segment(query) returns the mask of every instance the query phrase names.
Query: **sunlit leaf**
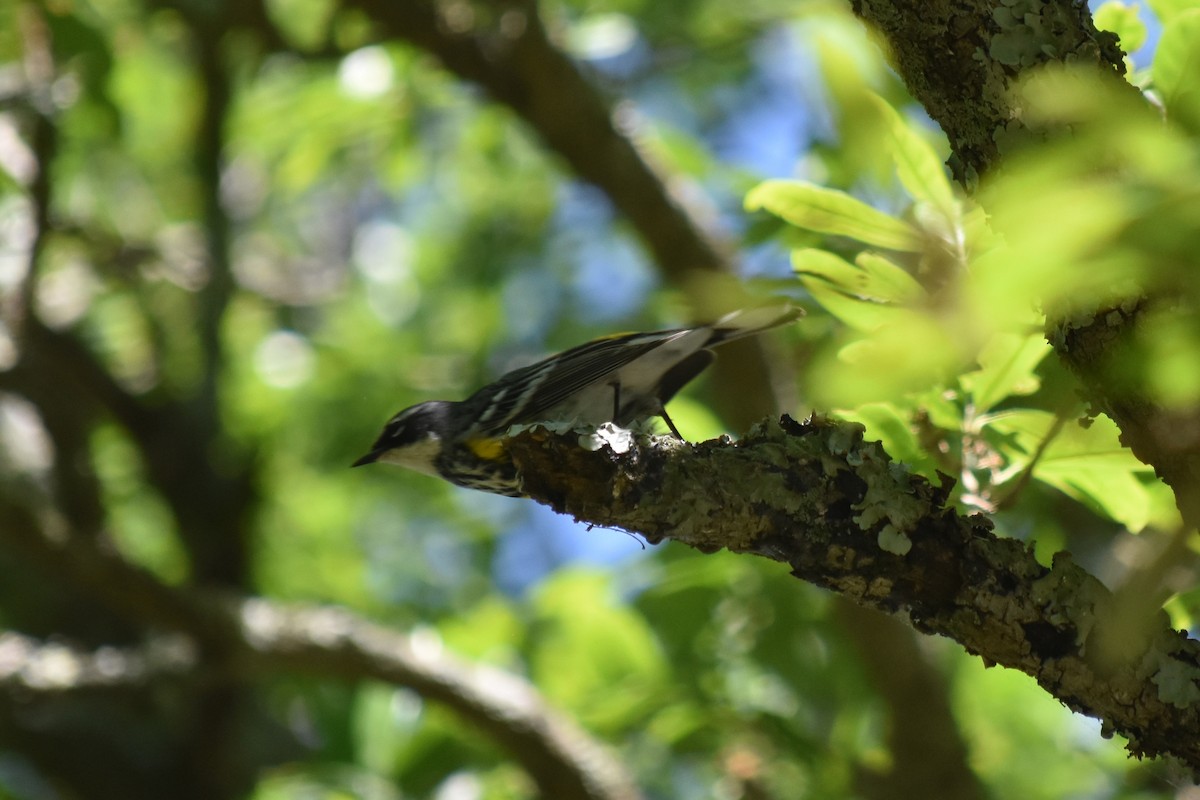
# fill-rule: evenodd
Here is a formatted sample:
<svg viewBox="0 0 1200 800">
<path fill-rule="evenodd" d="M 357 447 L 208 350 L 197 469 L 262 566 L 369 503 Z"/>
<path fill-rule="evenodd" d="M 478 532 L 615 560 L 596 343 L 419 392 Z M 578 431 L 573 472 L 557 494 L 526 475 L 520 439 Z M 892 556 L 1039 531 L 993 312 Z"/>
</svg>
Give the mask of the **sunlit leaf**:
<svg viewBox="0 0 1200 800">
<path fill-rule="evenodd" d="M 920 249 L 919 234 L 908 224 L 882 212 L 845 193 L 801 181 L 768 180 L 749 192 L 744 203 L 748 211 L 766 210 L 799 227 L 831 235 L 845 236 L 867 244 L 894 250 L 913 251 Z"/>
<path fill-rule="evenodd" d="M 1140 477 L 1152 472 L 1119 443 L 1117 426 L 1108 417 L 1096 417 L 1085 427 L 1070 419 L 1046 446 L 1035 468 L 1033 476 L 1136 532 L 1142 530 L 1150 520 L 1151 510 L 1150 498 Z M 1032 408 L 996 413 L 985 420 L 985 425 L 997 433 L 1010 437 L 1016 449 L 1008 449 L 1005 453 L 1013 464 L 1021 465 L 1029 462 L 1055 426 L 1055 415 Z"/>
<path fill-rule="evenodd" d="M 827 251 L 807 248 L 793 251 L 793 267 L 810 293 L 828 311 L 844 323 L 858 330 L 869 331 L 884 323 L 898 306 L 915 303 L 923 294 L 922 288 L 907 272 L 882 256 L 870 253 L 861 253 L 853 264 Z"/>
<path fill-rule="evenodd" d="M 874 100 L 886 127 L 898 176 L 901 182 L 914 199 L 930 204 L 951 224 L 958 216 L 957 203 L 943 163 L 926 139 L 910 126 L 894 108 L 881 98 L 875 96 Z"/>
<path fill-rule="evenodd" d="M 1165 26 L 1157 47 L 1152 68 L 1154 86 L 1161 96 L 1170 114 L 1193 126 L 1200 124 L 1200 9 L 1191 9 L 1177 15 Z"/>
<path fill-rule="evenodd" d="M 871 294 L 871 275 L 830 252 L 813 249 L 803 249 L 793 252 L 793 265 L 806 289 L 823 308 L 843 323 L 856 330 L 869 331 L 876 329 L 894 316 L 899 309 L 885 300 Z"/>
<path fill-rule="evenodd" d="M 866 273 L 867 280 L 865 293 L 872 297 L 902 304 L 913 304 L 918 302 L 925 296 L 925 290 L 910 273 L 884 256 L 868 251 L 857 255 L 854 263 Z"/>
<path fill-rule="evenodd" d="M 960 344 L 935 320 L 924 314 L 905 309 L 888 307 L 887 321 L 871 331 L 869 335 L 854 340 L 840 348 L 835 359 L 820 361 L 814 366 L 812 392 L 830 404 L 839 407 L 853 407 L 865 402 L 886 400 L 944 383 L 961 358 Z"/>
<path fill-rule="evenodd" d="M 1200 9 L 1200 0 L 1147 0 L 1147 4 L 1162 23 L 1170 23 L 1180 15 L 1190 10 Z"/>
<path fill-rule="evenodd" d="M 980 369 L 964 374 L 961 380 L 965 389 L 970 392 L 976 411 L 980 413 L 987 411 L 1011 395 L 1027 395 L 1037 390 L 1039 383 L 1034 371 L 1051 349 L 1041 332 L 1024 335 L 1002 333 L 995 335 L 979 354 Z"/>
</svg>

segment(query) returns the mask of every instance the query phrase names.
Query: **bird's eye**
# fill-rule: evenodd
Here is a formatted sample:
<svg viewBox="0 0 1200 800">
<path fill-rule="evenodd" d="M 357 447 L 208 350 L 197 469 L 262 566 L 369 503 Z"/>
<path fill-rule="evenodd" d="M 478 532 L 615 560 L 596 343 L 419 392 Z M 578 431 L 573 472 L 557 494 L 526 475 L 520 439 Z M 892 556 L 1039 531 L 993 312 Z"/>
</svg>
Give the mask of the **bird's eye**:
<svg viewBox="0 0 1200 800">
<path fill-rule="evenodd" d="M 408 419 L 402 419 L 391 422 L 385 428 L 380 440 L 386 440 L 391 447 L 398 447 L 413 443 L 422 437 L 423 433 L 420 425 L 412 425 Z"/>
</svg>

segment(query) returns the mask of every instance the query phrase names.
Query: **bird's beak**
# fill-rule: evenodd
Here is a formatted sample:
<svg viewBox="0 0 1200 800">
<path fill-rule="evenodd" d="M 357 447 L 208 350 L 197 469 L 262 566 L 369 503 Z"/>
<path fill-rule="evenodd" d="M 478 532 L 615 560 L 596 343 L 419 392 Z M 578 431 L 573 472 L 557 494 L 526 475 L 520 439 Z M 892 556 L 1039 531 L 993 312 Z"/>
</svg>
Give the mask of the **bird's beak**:
<svg viewBox="0 0 1200 800">
<path fill-rule="evenodd" d="M 351 466 L 353 468 L 376 462 L 384 451 L 380 450 L 375 450 L 356 460 Z"/>
</svg>

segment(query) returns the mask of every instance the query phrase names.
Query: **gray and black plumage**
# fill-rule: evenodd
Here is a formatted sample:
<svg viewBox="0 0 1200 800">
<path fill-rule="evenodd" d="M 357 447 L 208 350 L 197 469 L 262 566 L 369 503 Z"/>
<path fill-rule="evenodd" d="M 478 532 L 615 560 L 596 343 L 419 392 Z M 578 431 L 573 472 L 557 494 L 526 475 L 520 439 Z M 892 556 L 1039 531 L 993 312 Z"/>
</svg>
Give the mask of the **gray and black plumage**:
<svg viewBox="0 0 1200 800">
<path fill-rule="evenodd" d="M 703 371 L 716 358 L 711 348 L 791 322 L 803 314 L 798 308 L 776 306 L 734 312 L 708 325 L 652 332 L 622 334 L 596 339 L 510 372 L 461 401 L 427 401 L 400 411 L 386 425 L 369 452 L 354 463 L 354 467 L 378 461 L 395 464 L 442 478 L 458 485 L 509 496 L 522 496 L 518 474 L 505 450 L 504 437 L 511 426 L 541 423 L 571 423 L 595 428 L 609 421 L 623 427 L 659 415 L 675 435 L 681 439 L 664 406 L 681 388 Z"/>
</svg>

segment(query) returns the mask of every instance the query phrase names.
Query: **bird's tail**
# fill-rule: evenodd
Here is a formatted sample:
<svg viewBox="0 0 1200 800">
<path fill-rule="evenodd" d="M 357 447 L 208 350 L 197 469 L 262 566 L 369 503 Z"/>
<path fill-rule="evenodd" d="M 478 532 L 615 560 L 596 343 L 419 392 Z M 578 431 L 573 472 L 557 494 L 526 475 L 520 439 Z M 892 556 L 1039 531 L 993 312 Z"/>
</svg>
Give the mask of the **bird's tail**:
<svg viewBox="0 0 1200 800">
<path fill-rule="evenodd" d="M 789 305 L 774 305 L 738 310 L 726 315 L 711 323 L 712 334 L 706 348 L 756 334 L 769 329 L 781 326 L 794 321 L 805 314 L 802 308 Z"/>
</svg>

